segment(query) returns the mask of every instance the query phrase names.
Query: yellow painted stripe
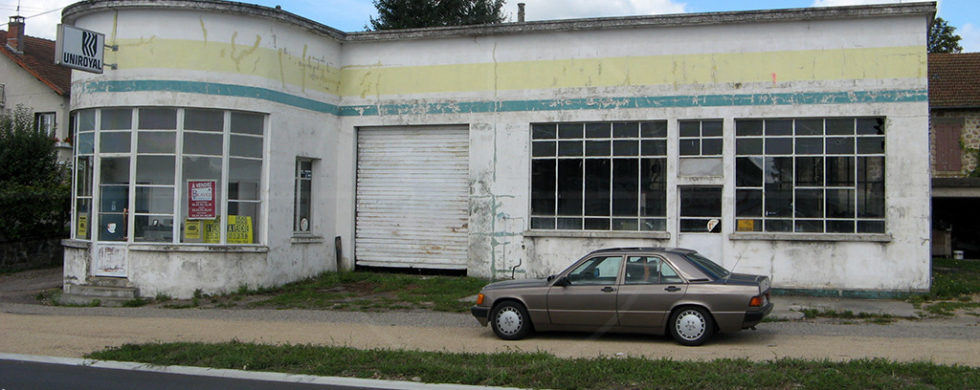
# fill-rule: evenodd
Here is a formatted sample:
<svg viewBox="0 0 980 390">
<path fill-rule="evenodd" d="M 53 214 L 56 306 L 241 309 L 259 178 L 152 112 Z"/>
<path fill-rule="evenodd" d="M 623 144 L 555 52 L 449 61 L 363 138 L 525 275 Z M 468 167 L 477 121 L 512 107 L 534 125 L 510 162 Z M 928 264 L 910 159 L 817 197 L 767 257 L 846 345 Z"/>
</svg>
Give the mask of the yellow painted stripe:
<svg viewBox="0 0 980 390">
<path fill-rule="evenodd" d="M 249 39 L 233 39 L 233 43 L 151 39 L 119 41 L 120 51 L 107 53 L 106 63 L 117 62 L 121 69 L 150 68 L 220 72 L 262 77 L 284 86 L 288 85 L 341 96 L 361 96 L 472 92 L 566 88 L 670 85 L 676 86 L 725 83 L 816 81 L 907 78 L 925 78 L 927 57 L 923 46 L 850 49 L 646 56 L 493 63 L 390 67 L 383 64 L 337 68 L 301 53 L 294 53 L 261 47 L 261 37 Z"/>
</svg>

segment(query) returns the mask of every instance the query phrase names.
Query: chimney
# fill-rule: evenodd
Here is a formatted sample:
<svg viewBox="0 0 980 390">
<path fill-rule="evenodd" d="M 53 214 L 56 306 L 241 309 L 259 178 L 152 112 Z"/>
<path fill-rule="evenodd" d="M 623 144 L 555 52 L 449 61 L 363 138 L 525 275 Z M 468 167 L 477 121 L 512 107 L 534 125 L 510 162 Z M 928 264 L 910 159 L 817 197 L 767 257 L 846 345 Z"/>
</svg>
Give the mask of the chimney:
<svg viewBox="0 0 980 390">
<path fill-rule="evenodd" d="M 525 3 L 518 3 L 518 22 L 525 22 Z"/>
<path fill-rule="evenodd" d="M 6 46 L 11 50 L 19 54 L 23 54 L 24 44 L 24 17 L 17 15 L 19 16 L 11 16 L 9 20 Z"/>
</svg>

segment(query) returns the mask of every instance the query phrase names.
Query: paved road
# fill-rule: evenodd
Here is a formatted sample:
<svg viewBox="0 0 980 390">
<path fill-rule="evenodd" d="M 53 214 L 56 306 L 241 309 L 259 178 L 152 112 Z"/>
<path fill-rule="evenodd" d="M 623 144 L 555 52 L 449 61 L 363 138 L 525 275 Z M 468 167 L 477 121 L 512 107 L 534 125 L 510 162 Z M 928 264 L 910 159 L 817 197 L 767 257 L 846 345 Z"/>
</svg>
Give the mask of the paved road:
<svg viewBox="0 0 980 390">
<path fill-rule="evenodd" d="M 544 334 L 520 341 L 501 341 L 487 328 L 480 327 L 468 314 L 413 312 L 385 313 L 359 313 L 293 310 L 223 310 L 123 308 L 68 308 L 2 303 L 0 310 L 0 352 L 35 355 L 80 357 L 89 352 L 128 343 L 187 341 L 216 342 L 233 341 L 280 344 L 304 344 L 462 352 L 546 351 L 562 357 L 635 356 L 681 360 L 708 360 L 720 358 L 745 358 L 762 361 L 786 357 L 813 359 L 845 360 L 877 357 L 900 361 L 924 361 L 980 367 L 980 328 L 975 317 L 945 321 L 902 321 L 889 325 L 860 324 L 847 325 L 812 322 L 778 322 L 761 324 L 757 330 L 719 336 L 706 346 L 695 348 L 683 347 L 664 337 L 626 335 Z"/>
</svg>

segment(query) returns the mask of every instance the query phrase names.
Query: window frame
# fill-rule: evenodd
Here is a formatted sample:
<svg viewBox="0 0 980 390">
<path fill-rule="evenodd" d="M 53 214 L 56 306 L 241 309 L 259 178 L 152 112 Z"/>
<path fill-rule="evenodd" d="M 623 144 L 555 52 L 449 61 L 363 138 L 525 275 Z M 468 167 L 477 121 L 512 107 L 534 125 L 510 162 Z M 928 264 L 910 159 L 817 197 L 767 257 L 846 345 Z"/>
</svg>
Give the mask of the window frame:
<svg viewBox="0 0 980 390">
<path fill-rule="evenodd" d="M 886 158 L 887 118 L 878 116 L 849 116 L 845 117 L 735 118 L 735 175 L 734 233 L 739 234 L 754 233 L 848 235 L 887 234 L 886 173 Z M 820 159 L 820 184 L 800 184 L 801 163 L 806 159 Z M 771 184 L 781 186 L 788 196 L 789 215 L 770 215 L 772 206 L 779 201 L 778 196 L 767 188 Z M 821 216 L 801 215 L 811 209 L 799 209 L 805 192 L 820 193 L 819 206 Z M 830 194 L 846 193 L 851 192 L 844 200 L 849 201 L 849 216 L 832 215 Z M 770 182 L 770 170 L 779 171 L 774 165 L 788 161 L 791 174 L 788 183 L 782 180 Z M 742 162 L 751 168 L 750 164 L 759 168 L 758 178 L 740 177 Z M 872 161 L 877 162 L 876 169 L 881 180 L 860 180 L 873 169 L 867 169 Z M 835 124 L 851 123 L 848 134 L 831 131 L 831 122 Z M 862 215 L 869 203 L 879 203 L 876 212 L 879 216 Z M 759 201 L 757 208 L 749 203 L 740 204 L 744 197 L 750 197 L 757 192 Z M 831 175 L 835 172 L 845 174 L 847 183 L 832 183 Z M 832 170 L 833 161 L 848 161 L 847 170 Z M 820 120 L 820 134 L 814 134 L 815 128 L 801 126 L 801 122 L 813 123 Z M 861 151 L 878 140 L 881 142 L 880 151 Z M 870 124 L 861 121 L 874 121 L 877 133 L 865 132 Z M 874 185 L 880 186 L 880 193 L 867 198 Z M 759 210 L 759 215 L 745 215 L 744 209 Z M 740 132 L 742 124 L 762 126 L 749 129 Z M 841 145 L 849 147 L 850 151 L 830 150 Z M 769 133 L 769 122 L 774 124 L 774 133 Z M 788 129 L 782 122 L 790 121 Z M 818 143 L 820 152 L 813 151 Z M 862 189 L 865 201 L 862 206 Z M 862 164 L 867 170 L 860 171 Z"/>
<path fill-rule="evenodd" d="M 316 230 L 313 223 L 314 207 L 315 203 L 313 199 L 316 195 L 314 188 L 315 181 L 313 179 L 317 164 L 317 159 L 313 158 L 297 156 L 294 169 L 294 196 L 293 235 L 313 235 Z M 301 211 L 301 202 L 303 202 L 301 190 L 301 184 L 307 181 L 309 190 L 309 196 L 305 199 L 308 212 L 307 219 L 307 228 L 302 230 Z M 302 163 L 309 163 L 309 168 L 308 177 L 303 177 Z"/>
<path fill-rule="evenodd" d="M 129 171 L 127 211 L 125 217 L 125 240 L 116 242 L 130 244 L 206 246 L 255 246 L 264 245 L 266 238 L 259 222 L 265 220 L 267 200 L 261 195 L 268 182 L 266 167 L 269 163 L 267 149 L 269 115 L 264 113 L 234 110 L 168 106 L 134 106 L 130 107 L 94 107 L 71 112 L 73 157 L 77 167 L 80 160 L 90 161 L 87 171 L 81 172 L 78 167 L 73 170 L 71 239 L 83 241 L 99 241 L 98 232 L 100 208 L 97 203 L 102 201 L 101 160 L 105 158 L 124 157 L 128 159 Z M 215 222 L 220 227 L 217 242 L 184 242 L 184 227 L 192 219 L 187 217 L 186 182 L 197 178 L 184 173 L 184 159 L 198 157 L 202 155 L 184 153 L 184 139 L 186 134 L 201 131 L 186 129 L 185 114 L 188 110 L 207 110 L 220 112 L 223 119 L 222 129 L 208 132 L 220 135 L 221 153 L 204 157 L 220 159 L 220 173 L 215 179 Z M 259 161 L 260 167 L 257 173 L 256 200 L 231 199 L 228 194 L 229 164 L 232 158 L 246 158 Z M 231 117 L 235 114 L 249 115 L 262 122 L 250 124 L 261 132 L 250 136 L 261 139 L 260 157 L 243 157 L 232 155 L 229 146 L 231 135 L 238 135 L 231 127 Z M 255 217 L 251 226 L 251 243 L 229 242 L 228 231 L 229 226 L 228 209 L 231 202 L 245 202 L 255 204 Z M 140 157 L 173 157 L 173 180 L 169 183 L 145 183 L 146 179 L 138 176 Z M 137 210 L 137 193 L 143 189 L 159 189 L 170 189 L 173 200 L 169 213 L 153 209 Z M 170 219 L 169 241 L 137 239 L 135 222 L 140 218 L 157 219 Z M 141 128 L 140 113 L 148 110 L 174 110 L 176 115 L 174 128 Z M 140 151 L 139 135 L 172 133 L 174 147 L 166 151 Z M 130 124 L 128 129 L 102 129 L 102 115 L 106 110 L 129 110 Z M 102 134 L 124 134 L 129 136 L 128 153 L 121 150 L 102 152 Z M 86 220 L 80 220 L 80 210 L 86 201 L 88 207 Z M 87 236 L 78 230 L 83 225 L 87 225 Z M 89 115 L 84 122 L 81 117 Z M 85 195 L 85 188 L 91 188 Z"/>
<path fill-rule="evenodd" d="M 49 137 L 55 137 L 57 130 L 57 112 L 34 112 L 34 127 L 35 131 L 42 132 Z"/>
<path fill-rule="evenodd" d="M 529 199 L 528 210 L 530 231 L 575 233 L 666 234 L 668 213 L 666 208 L 668 152 L 667 120 L 644 120 L 640 121 L 595 121 L 531 123 L 529 142 Z M 562 211 L 562 166 L 576 165 L 579 174 L 572 185 L 579 188 L 571 195 L 573 212 Z M 597 178 L 589 175 L 590 169 L 608 170 L 608 174 Z M 644 196 L 658 192 L 660 198 L 644 202 Z M 551 178 L 535 186 L 539 172 L 543 172 L 542 178 Z M 590 197 L 590 183 L 598 183 L 599 192 L 593 191 Z M 630 179 L 628 170 L 635 170 L 635 180 Z M 657 175 L 644 174 L 645 170 L 655 170 Z M 545 212 L 534 209 L 543 203 Z M 628 176 L 616 175 L 624 171 Z"/>
</svg>

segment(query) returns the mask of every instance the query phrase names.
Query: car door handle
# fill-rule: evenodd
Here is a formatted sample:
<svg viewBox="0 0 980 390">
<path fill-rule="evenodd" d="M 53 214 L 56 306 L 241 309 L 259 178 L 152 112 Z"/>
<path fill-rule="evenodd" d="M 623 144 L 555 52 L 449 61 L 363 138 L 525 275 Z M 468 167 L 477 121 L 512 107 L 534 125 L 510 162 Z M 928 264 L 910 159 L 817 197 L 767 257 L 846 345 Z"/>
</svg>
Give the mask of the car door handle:
<svg viewBox="0 0 980 390">
<path fill-rule="evenodd" d="M 670 286 L 664 289 L 664 290 L 669 292 L 673 292 L 680 291 L 681 289 L 681 288 L 673 286 Z"/>
<path fill-rule="evenodd" d="M 601 291 L 607 293 L 615 291 L 615 289 L 607 286 L 608 287 L 604 287 Z"/>
</svg>

